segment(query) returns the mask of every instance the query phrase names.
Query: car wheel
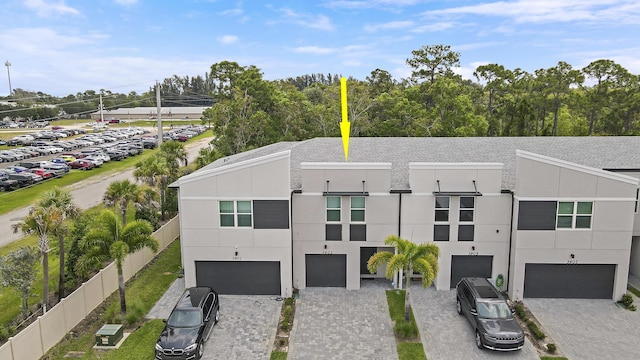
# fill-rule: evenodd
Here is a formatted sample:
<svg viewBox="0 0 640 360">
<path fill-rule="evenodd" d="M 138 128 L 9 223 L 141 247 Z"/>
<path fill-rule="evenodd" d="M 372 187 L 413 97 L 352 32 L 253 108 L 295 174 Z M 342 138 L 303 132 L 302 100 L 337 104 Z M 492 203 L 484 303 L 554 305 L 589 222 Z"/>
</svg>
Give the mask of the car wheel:
<svg viewBox="0 0 640 360">
<path fill-rule="evenodd" d="M 196 359 L 201 359 L 203 355 L 204 352 L 203 347 L 203 342 L 201 341 L 198 346 L 197 351 L 197 355 Z"/>
<path fill-rule="evenodd" d="M 479 349 L 483 349 L 483 345 L 480 333 L 478 332 L 480 331 L 476 331 L 475 339 L 476 345 Z"/>
<path fill-rule="evenodd" d="M 220 313 L 219 309 L 220 308 L 216 309 L 216 312 L 214 316 L 214 324 L 217 324 L 219 321 Z"/>
<path fill-rule="evenodd" d="M 462 315 L 463 314 L 461 306 L 461 303 L 459 298 L 456 298 L 456 307 L 458 314 Z"/>
</svg>

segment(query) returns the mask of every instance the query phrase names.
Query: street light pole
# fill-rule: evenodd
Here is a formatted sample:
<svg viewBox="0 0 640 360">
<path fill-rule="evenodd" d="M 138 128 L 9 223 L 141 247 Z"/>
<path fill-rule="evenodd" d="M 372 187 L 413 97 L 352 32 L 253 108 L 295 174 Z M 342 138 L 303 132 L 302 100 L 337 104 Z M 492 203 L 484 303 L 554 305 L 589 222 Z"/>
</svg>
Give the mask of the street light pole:
<svg viewBox="0 0 640 360">
<path fill-rule="evenodd" d="M 11 63 L 7 60 L 5 61 L 5 65 L 7 68 L 8 77 L 9 91 L 9 96 L 11 96 L 12 92 L 11 82 L 10 77 L 10 72 L 9 67 L 10 69 Z"/>
</svg>

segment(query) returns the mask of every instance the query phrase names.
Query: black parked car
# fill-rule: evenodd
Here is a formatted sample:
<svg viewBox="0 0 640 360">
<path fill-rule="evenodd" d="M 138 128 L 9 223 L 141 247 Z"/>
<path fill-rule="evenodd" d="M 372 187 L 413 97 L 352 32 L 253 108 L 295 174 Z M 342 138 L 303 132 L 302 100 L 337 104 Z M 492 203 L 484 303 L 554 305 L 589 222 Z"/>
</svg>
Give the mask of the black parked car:
<svg viewBox="0 0 640 360">
<path fill-rule="evenodd" d="M 459 314 L 465 316 L 469 321 L 475 332 L 475 341 L 478 348 L 487 348 L 492 350 L 505 351 L 521 350 L 524 345 L 524 335 L 523 331 L 513 316 L 513 312 L 509 307 L 501 293 L 485 278 L 462 278 L 456 287 L 456 307 Z"/>
<path fill-rule="evenodd" d="M 4 192 L 5 191 L 11 191 L 16 189 L 20 186 L 18 182 L 14 180 L 4 179 L 0 179 L 0 191 Z"/>
<path fill-rule="evenodd" d="M 172 311 L 160 336 L 155 346 L 155 359 L 162 360 L 177 360 L 200 359 L 203 354 L 203 347 L 211 332 L 213 327 L 219 320 L 219 314 L 220 310 L 218 294 L 209 287 L 193 287 L 186 290 Z"/>
<path fill-rule="evenodd" d="M 17 181 L 19 185 L 19 187 L 25 187 L 31 185 L 35 183 L 34 177 L 30 175 L 32 174 L 20 173 L 14 173 L 8 175 L 8 179 Z"/>
</svg>

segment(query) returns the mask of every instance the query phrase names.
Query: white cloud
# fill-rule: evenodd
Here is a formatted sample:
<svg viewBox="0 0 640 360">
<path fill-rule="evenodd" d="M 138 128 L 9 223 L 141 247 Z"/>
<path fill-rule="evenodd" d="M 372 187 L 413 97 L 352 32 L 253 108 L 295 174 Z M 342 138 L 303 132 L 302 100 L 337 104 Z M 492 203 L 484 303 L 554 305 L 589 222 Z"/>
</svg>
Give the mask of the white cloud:
<svg viewBox="0 0 640 360">
<path fill-rule="evenodd" d="M 418 26 L 410 30 L 415 33 L 436 32 L 445 31 L 445 30 L 453 28 L 456 24 L 452 22 L 436 22 L 432 23 L 429 23 Z"/>
<path fill-rule="evenodd" d="M 330 20 L 327 16 L 319 14 L 318 15 L 314 15 L 297 12 L 287 8 L 283 8 L 279 10 L 284 16 L 284 21 L 294 23 L 298 25 L 315 29 L 320 30 L 333 30 L 334 27 Z"/>
<path fill-rule="evenodd" d="M 321 55 L 325 55 L 334 53 L 338 50 L 335 48 L 329 48 L 314 46 L 304 46 L 302 47 L 297 47 L 293 49 L 294 52 L 299 53 L 312 54 Z"/>
<path fill-rule="evenodd" d="M 322 5 L 329 8 L 361 9 L 380 8 L 398 8 L 404 6 L 409 6 L 418 4 L 424 1 L 419 0 L 371 0 L 367 1 L 347 0 L 332 0 L 330 1 L 325 1 Z"/>
<path fill-rule="evenodd" d="M 78 15 L 81 13 L 76 9 L 67 5 L 64 0 L 61 0 L 57 2 L 46 2 L 43 0 L 27 0 L 23 3 L 26 7 L 36 12 L 38 16 L 44 17 L 56 15 L 63 15 L 65 14 Z"/>
<path fill-rule="evenodd" d="M 133 5 L 139 2 L 137 1 L 139 0 L 115 0 L 115 4 L 116 3 L 120 5 L 127 6 Z"/>
<path fill-rule="evenodd" d="M 109 37 L 105 34 L 87 34 L 61 33 L 49 28 L 14 28 L 0 33 L 0 41 L 3 45 L 3 50 L 14 53 L 24 53 L 32 55 L 37 54 L 41 56 L 48 53 L 63 51 L 70 49 L 76 50 L 78 46 L 93 44 L 104 39 Z"/>
<path fill-rule="evenodd" d="M 230 44 L 235 42 L 239 39 L 237 36 L 233 35 L 224 35 L 222 36 L 217 38 L 217 40 L 221 43 L 226 44 Z"/>
<path fill-rule="evenodd" d="M 640 4 L 635 0 L 519 0 L 515 1 L 500 1 L 484 3 L 475 5 L 447 8 L 439 10 L 428 11 L 422 14 L 430 16 L 457 15 L 474 15 L 509 18 L 518 23 L 572 22 L 577 21 L 600 22 L 620 21 L 629 22 L 637 21 L 640 17 Z"/>
<path fill-rule="evenodd" d="M 405 29 L 414 26 L 414 22 L 409 20 L 407 21 L 397 21 L 378 24 L 370 25 L 366 25 L 364 28 L 365 31 L 370 32 L 376 32 L 382 30 L 388 30 Z"/>
</svg>

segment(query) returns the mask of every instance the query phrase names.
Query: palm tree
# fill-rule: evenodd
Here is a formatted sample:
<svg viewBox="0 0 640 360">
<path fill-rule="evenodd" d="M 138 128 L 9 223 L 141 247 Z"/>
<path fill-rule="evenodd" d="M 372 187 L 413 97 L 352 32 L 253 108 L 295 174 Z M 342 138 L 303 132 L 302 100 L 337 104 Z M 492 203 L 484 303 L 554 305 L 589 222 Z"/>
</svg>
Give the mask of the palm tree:
<svg viewBox="0 0 640 360">
<path fill-rule="evenodd" d="M 124 180 L 116 181 L 110 183 L 103 198 L 103 202 L 108 206 L 117 206 L 122 215 L 122 222 L 124 226 L 127 223 L 126 216 L 127 209 L 130 202 L 140 202 L 140 192 L 138 186 L 127 179 Z"/>
<path fill-rule="evenodd" d="M 417 244 L 394 235 L 386 237 L 384 244 L 395 247 L 396 254 L 386 251 L 376 252 L 368 261 L 367 266 L 371 274 L 375 273 L 378 267 L 383 264 L 387 264 L 385 277 L 392 279 L 395 273 L 403 270 L 407 270 L 406 283 L 405 312 L 405 321 L 409 321 L 410 315 L 410 290 L 411 274 L 418 271 L 422 276 L 422 284 L 425 288 L 431 285 L 437 274 L 438 270 L 439 247 L 433 243 L 427 243 Z"/>
<path fill-rule="evenodd" d="M 165 195 L 166 188 L 168 184 L 169 170 L 165 158 L 157 154 L 152 155 L 144 160 L 137 163 L 133 174 L 137 181 L 141 181 L 146 184 L 153 187 L 157 187 L 160 197 L 160 202 L 159 207 L 164 211 Z M 164 217 L 164 212 L 161 216 Z"/>
<path fill-rule="evenodd" d="M 126 306 L 124 280 L 122 266 L 126 256 L 144 248 L 149 248 L 156 253 L 159 245 L 156 239 L 152 236 L 153 228 L 146 220 L 135 220 L 124 226 L 119 222 L 116 215 L 113 211 L 106 209 L 99 214 L 96 220 L 96 226 L 90 230 L 84 238 L 82 244 L 84 253 L 78 260 L 77 266 L 80 271 L 86 272 L 102 265 L 106 260 L 114 259 L 117 267 L 118 281 L 122 319 L 126 314 Z"/>
<path fill-rule="evenodd" d="M 31 208 L 28 215 L 20 222 L 12 225 L 14 233 L 20 231 L 27 235 L 34 234 L 38 236 L 38 250 L 42 256 L 43 272 L 43 312 L 46 312 L 48 303 L 48 284 L 49 280 L 48 255 L 50 250 L 49 241 L 49 235 L 54 233 L 56 227 L 62 222 L 63 214 L 61 210 L 56 208 L 45 208 L 40 206 L 36 206 Z"/>
<path fill-rule="evenodd" d="M 198 155 L 195 161 L 196 163 L 196 167 L 199 169 L 211 163 L 220 158 L 220 155 L 213 145 L 208 147 L 202 148 L 198 151 Z"/>
<path fill-rule="evenodd" d="M 183 144 L 176 141 L 168 141 L 161 144 L 160 149 L 160 153 L 165 159 L 171 176 L 175 176 L 177 179 L 179 166 L 181 161 L 184 162 L 185 166 L 187 165 L 187 154 Z"/>
<path fill-rule="evenodd" d="M 60 301 L 65 296 L 64 292 L 65 286 L 65 254 L 64 239 L 69 230 L 64 221 L 65 218 L 74 218 L 78 216 L 81 210 L 73 203 L 71 194 L 69 192 L 58 187 L 55 187 L 44 193 L 38 203 L 38 205 L 44 208 L 49 208 L 54 207 L 61 211 L 62 215 L 61 222 L 54 227 L 53 233 L 58 239 L 58 245 L 60 265 L 59 274 L 59 287 L 58 292 Z"/>
</svg>

